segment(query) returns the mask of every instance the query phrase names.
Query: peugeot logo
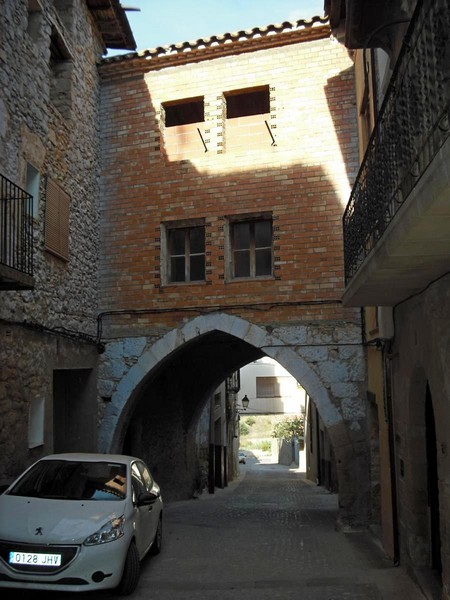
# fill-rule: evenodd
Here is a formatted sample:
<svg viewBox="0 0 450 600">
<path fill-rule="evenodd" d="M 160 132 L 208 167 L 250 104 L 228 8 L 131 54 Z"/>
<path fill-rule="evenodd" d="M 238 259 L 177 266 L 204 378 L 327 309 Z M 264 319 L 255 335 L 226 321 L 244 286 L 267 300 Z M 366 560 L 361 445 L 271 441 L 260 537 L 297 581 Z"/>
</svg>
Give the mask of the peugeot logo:
<svg viewBox="0 0 450 600">
<path fill-rule="evenodd" d="M 42 531 L 42 527 L 37 527 L 35 533 L 35 535 L 43 535 Z"/>
</svg>

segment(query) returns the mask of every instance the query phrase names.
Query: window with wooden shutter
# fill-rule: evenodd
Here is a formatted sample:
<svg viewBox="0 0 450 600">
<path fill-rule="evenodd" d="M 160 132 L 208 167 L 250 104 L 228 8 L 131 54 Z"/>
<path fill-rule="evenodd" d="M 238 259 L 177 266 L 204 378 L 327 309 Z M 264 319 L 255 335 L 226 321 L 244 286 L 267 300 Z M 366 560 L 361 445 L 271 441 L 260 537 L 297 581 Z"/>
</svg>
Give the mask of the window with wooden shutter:
<svg viewBox="0 0 450 600">
<path fill-rule="evenodd" d="M 67 261 L 69 256 L 69 208 L 70 198 L 53 180 L 47 179 L 46 200 L 45 237 L 45 246 L 46 250 L 62 259 Z"/>
<path fill-rule="evenodd" d="M 256 377 L 256 396 L 259 398 L 266 398 L 281 397 L 280 380 L 276 377 Z"/>
</svg>

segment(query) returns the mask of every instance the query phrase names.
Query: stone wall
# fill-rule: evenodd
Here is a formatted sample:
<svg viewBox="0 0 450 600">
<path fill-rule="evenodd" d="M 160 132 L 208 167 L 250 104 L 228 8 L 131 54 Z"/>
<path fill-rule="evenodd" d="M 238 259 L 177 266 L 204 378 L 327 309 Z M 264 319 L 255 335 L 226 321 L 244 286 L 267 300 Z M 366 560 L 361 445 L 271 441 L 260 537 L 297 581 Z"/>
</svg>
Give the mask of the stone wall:
<svg viewBox="0 0 450 600">
<path fill-rule="evenodd" d="M 93 344 L 84 342 L 86 336 L 96 336 L 97 286 L 99 168 L 98 109 L 99 85 L 96 62 L 102 55 L 103 46 L 85 2 L 78 0 L 28 2 L 21 0 L 2 3 L 0 14 L 1 47 L 0 52 L 0 173 L 22 188 L 27 187 L 27 165 L 31 165 L 40 175 L 39 200 L 34 217 L 34 289 L 27 291 L 0 291 L 0 381 L 0 408 L 2 415 L 0 477 L 9 478 L 15 475 L 30 461 L 53 448 L 53 369 L 95 369 L 97 353 Z M 69 196 L 68 239 L 68 255 L 63 258 L 47 250 L 46 225 L 49 180 L 56 184 Z M 30 402 L 37 397 L 45 398 L 45 442 L 30 452 L 28 448 L 27 426 Z M 85 427 L 95 444 L 95 413 Z M 51 57 L 50 39 L 65 59 Z M 82 409 L 79 419 L 88 418 Z"/>
<path fill-rule="evenodd" d="M 34 224 L 34 265 L 35 289 L 30 292 L 0 292 L 0 317 L 20 321 L 27 320 L 51 327 L 62 326 L 69 329 L 95 334 L 95 316 L 97 304 L 98 201 L 98 104 L 99 84 L 95 60 L 101 56 L 102 48 L 93 30 L 91 18 L 84 2 L 75 1 L 61 4 L 66 9 L 60 14 L 56 3 L 46 0 L 42 2 L 42 12 L 28 14 L 28 2 L 6 2 L 1 14 L 2 46 L 0 136 L 0 172 L 22 188 L 26 188 L 26 164 L 32 164 L 40 173 L 39 208 Z M 45 218 L 47 177 L 55 182 L 70 196 L 69 219 L 70 238 L 68 262 L 45 251 Z M 71 92 L 69 105 L 62 113 L 51 100 L 50 36 L 55 29 L 70 55 L 71 68 L 70 81 Z M 33 33 L 29 28 L 33 20 Z"/>
<path fill-rule="evenodd" d="M 444 576 L 444 597 L 450 597 L 449 575 L 450 571 L 449 533 L 450 481 L 450 440 L 449 436 L 450 426 L 450 373 L 448 367 L 450 361 L 450 276 L 446 275 L 422 293 L 404 302 L 395 309 L 395 341 L 391 354 L 394 400 L 394 423 L 399 515 L 399 533 L 402 560 L 412 568 L 418 570 L 433 567 L 432 547 L 431 510 L 439 509 L 441 531 L 440 552 Z M 426 407 L 427 385 L 433 409 L 435 428 L 435 454 L 437 469 L 438 500 L 430 501 L 430 483 L 436 482 L 427 449 L 427 438 L 433 434 L 426 420 Z"/>
<path fill-rule="evenodd" d="M 162 480 L 168 495 L 191 493 L 198 473 L 195 460 L 188 460 L 193 456 L 197 423 L 195 419 L 221 380 L 239 367 L 265 354 L 275 359 L 293 375 L 315 402 L 334 448 L 339 481 L 341 520 L 346 525 L 361 524 L 369 519 L 369 448 L 367 436 L 365 384 L 365 354 L 360 337 L 359 323 L 341 322 L 282 326 L 268 323 L 263 328 L 241 318 L 222 312 L 189 320 L 167 334 L 153 337 L 125 338 L 107 341 L 99 372 L 99 386 L 105 395 L 101 404 L 102 414 L 99 436 L 99 446 L 102 451 L 121 451 L 132 446 L 133 452 L 143 455 L 163 473 Z"/>
</svg>

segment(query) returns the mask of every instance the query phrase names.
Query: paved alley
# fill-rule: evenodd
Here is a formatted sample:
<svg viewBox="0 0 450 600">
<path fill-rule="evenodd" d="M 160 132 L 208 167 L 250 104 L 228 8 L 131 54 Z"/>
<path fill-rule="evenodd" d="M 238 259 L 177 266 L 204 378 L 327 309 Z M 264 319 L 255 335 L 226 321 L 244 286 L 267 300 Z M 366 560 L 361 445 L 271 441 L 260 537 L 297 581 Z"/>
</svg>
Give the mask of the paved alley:
<svg viewBox="0 0 450 600">
<path fill-rule="evenodd" d="M 195 500 L 176 502 L 165 507 L 164 551 L 158 556 L 146 559 L 143 563 L 139 587 L 133 596 L 134 600 L 289 600 L 293 599 L 316 600 L 424 600 L 423 595 L 401 568 L 393 568 L 367 533 L 345 533 L 335 531 L 337 497 L 305 480 L 303 474 L 284 466 L 261 463 L 251 458 L 241 469 L 241 478 L 227 488 Z M 17 591 L 10 595 L 22 600 L 92 598 L 107 599 L 115 597 L 112 592 L 92 594 L 73 594 L 25 592 Z"/>
</svg>

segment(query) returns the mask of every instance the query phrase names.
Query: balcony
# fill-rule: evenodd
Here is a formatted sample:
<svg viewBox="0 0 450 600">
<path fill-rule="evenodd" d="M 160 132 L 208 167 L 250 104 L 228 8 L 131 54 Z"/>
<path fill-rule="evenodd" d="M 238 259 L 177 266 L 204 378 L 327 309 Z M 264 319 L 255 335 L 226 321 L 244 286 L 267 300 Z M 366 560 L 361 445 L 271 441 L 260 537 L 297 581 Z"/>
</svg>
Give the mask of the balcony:
<svg viewBox="0 0 450 600">
<path fill-rule="evenodd" d="M 431 282 L 449 271 L 450 263 L 450 142 L 449 138 L 450 94 L 449 69 L 450 45 L 450 12 L 447 0 L 419 1 L 404 41 L 402 49 L 343 218 L 346 289 L 342 300 L 346 306 L 392 306 L 425 288 Z"/>
<path fill-rule="evenodd" d="M 32 196 L 0 174 L 0 290 L 25 290 L 34 288 L 33 271 L 33 237 Z"/>
</svg>

